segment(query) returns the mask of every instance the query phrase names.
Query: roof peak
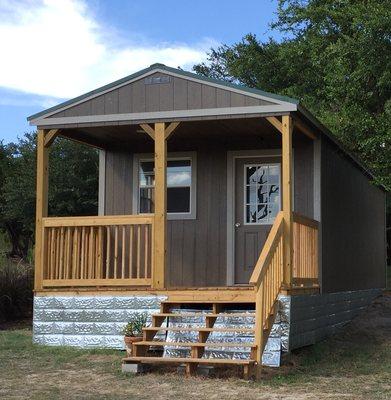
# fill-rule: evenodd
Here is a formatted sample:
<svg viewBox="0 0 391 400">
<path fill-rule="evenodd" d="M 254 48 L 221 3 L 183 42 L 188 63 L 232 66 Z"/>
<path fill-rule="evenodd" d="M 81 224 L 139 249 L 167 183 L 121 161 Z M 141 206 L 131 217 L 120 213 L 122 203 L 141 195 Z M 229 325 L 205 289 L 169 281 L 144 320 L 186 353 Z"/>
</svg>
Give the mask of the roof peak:
<svg viewBox="0 0 391 400">
<path fill-rule="evenodd" d="M 166 65 L 162 63 L 154 63 L 150 65 L 150 68 L 153 68 L 166 67 Z"/>
</svg>

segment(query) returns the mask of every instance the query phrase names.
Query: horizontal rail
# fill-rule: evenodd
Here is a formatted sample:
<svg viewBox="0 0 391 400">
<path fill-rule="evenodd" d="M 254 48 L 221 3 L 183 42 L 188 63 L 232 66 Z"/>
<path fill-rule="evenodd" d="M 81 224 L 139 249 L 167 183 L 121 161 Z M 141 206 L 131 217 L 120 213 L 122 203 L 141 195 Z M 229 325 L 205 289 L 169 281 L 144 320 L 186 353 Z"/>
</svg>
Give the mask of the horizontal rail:
<svg viewBox="0 0 391 400">
<path fill-rule="evenodd" d="M 264 276 L 267 268 L 274 254 L 274 251 L 278 244 L 282 235 L 283 231 L 283 212 L 279 212 L 276 217 L 274 223 L 270 232 L 264 245 L 249 282 L 252 285 L 257 286 L 261 283 Z"/>
<path fill-rule="evenodd" d="M 125 225 L 136 225 L 153 224 L 154 218 L 153 216 L 139 215 L 123 215 L 119 216 L 101 216 L 65 217 L 53 217 L 43 218 L 43 227 L 55 227 L 98 226 Z"/>
<path fill-rule="evenodd" d="M 319 222 L 315 220 L 305 216 L 301 215 L 297 213 L 293 212 L 293 222 L 296 223 L 310 227 L 315 228 L 313 229 L 318 229 L 319 225 Z"/>
<path fill-rule="evenodd" d="M 151 283 L 151 279 L 57 279 L 59 280 L 53 279 L 52 280 L 48 279 L 49 280 L 43 280 L 43 286 L 48 287 L 73 287 L 102 286 L 149 286 Z"/>
</svg>

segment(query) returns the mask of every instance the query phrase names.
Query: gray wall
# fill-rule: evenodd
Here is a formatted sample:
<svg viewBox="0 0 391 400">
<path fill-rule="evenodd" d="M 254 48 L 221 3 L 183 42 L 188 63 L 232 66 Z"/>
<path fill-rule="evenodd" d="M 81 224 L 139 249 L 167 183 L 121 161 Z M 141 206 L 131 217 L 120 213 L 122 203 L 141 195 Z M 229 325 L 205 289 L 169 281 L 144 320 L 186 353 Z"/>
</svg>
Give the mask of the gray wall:
<svg viewBox="0 0 391 400">
<path fill-rule="evenodd" d="M 168 149 L 174 151 L 197 151 L 197 218 L 193 220 L 178 220 L 168 221 L 168 243 L 167 260 L 168 266 L 166 276 L 167 284 L 172 287 L 226 286 L 226 238 L 227 234 L 226 211 L 227 150 L 241 150 L 241 145 L 224 145 L 210 141 L 208 147 L 198 140 L 178 145 Z M 106 151 L 105 214 L 132 214 L 132 167 L 133 159 L 132 152 Z M 295 143 L 295 210 L 310 217 L 313 213 L 312 143 L 307 141 Z M 247 147 L 255 148 L 253 144 Z"/>
<path fill-rule="evenodd" d="M 216 88 L 207 84 L 202 84 L 185 79 L 170 76 L 170 83 L 146 84 L 144 78 L 131 83 L 87 101 L 50 116 L 55 118 L 60 117 L 68 117 L 92 115 L 98 115 L 145 112 L 179 110 L 251 106 L 275 104 L 274 103 L 240 94 L 227 90 Z M 165 74 L 156 73 L 151 77 L 161 76 Z"/>
<path fill-rule="evenodd" d="M 365 174 L 343 156 L 336 146 L 324 138 L 322 142 L 322 177 L 321 181 L 322 205 L 322 288 L 324 292 L 377 288 L 385 288 L 385 193 L 373 184 Z"/>
</svg>

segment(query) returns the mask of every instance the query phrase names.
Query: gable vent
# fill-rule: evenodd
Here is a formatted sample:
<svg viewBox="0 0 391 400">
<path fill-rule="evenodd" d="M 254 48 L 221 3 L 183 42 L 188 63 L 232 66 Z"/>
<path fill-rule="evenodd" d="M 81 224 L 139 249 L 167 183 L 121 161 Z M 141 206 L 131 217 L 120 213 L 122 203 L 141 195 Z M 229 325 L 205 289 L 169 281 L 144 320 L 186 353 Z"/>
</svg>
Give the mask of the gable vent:
<svg viewBox="0 0 391 400">
<path fill-rule="evenodd" d="M 149 77 L 145 78 L 145 83 L 146 85 L 157 84 L 165 84 L 170 83 L 171 79 L 170 76 L 166 75 L 160 75 L 162 76 L 157 76 Z"/>
</svg>

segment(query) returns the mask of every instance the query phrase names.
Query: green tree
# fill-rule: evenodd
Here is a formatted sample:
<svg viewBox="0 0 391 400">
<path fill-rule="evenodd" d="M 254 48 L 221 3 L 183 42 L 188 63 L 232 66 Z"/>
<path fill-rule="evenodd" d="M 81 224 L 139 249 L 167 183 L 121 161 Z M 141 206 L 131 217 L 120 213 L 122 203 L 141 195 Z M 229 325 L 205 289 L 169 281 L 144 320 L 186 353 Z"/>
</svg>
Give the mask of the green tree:
<svg viewBox="0 0 391 400">
<path fill-rule="evenodd" d="M 11 255 L 25 257 L 33 242 L 34 235 L 35 215 L 36 147 L 36 133 L 26 135 L 15 143 L 0 146 L 0 228 L 8 234 L 12 246 Z M 54 216 L 93 215 L 97 213 L 98 181 L 98 155 L 96 150 L 59 137 L 50 148 L 49 165 L 49 191 L 48 195 L 49 209 L 49 215 Z"/>
<path fill-rule="evenodd" d="M 195 72 L 208 76 L 240 83 L 296 98 L 319 118 L 344 144 L 348 149 L 364 161 L 373 171 L 377 178 L 377 183 L 391 189 L 391 8 L 388 2 L 380 0 L 279 0 L 277 20 L 270 27 L 284 33 L 284 39 L 279 42 L 270 39 L 265 42 L 260 42 L 254 34 L 248 34 L 239 42 L 232 45 L 224 45 L 210 51 L 207 63 L 194 66 Z"/>
</svg>

